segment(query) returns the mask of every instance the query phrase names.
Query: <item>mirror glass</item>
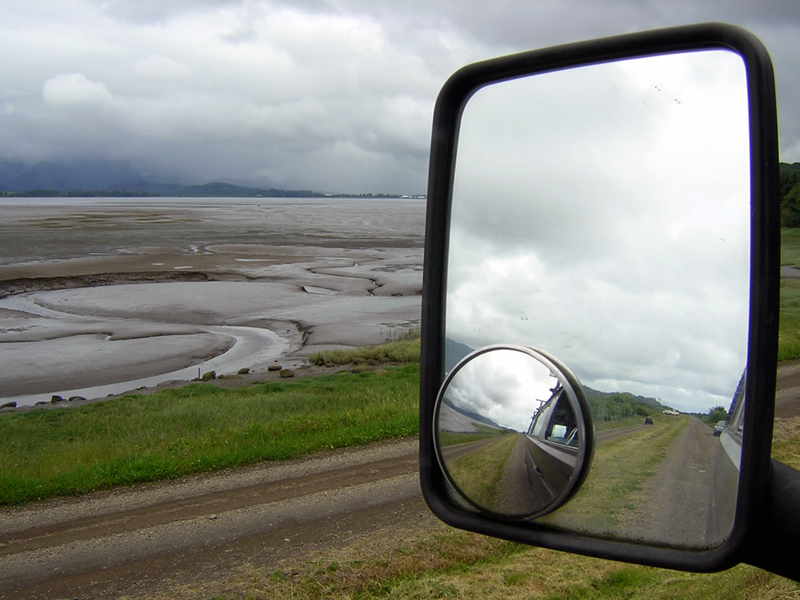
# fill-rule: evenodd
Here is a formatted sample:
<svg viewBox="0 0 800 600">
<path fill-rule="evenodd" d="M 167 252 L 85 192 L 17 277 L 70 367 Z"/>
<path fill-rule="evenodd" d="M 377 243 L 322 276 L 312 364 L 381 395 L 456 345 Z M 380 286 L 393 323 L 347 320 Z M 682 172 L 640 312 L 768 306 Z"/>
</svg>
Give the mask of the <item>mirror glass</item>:
<svg viewBox="0 0 800 600">
<path fill-rule="evenodd" d="M 729 421 L 736 390 L 746 365 L 749 289 L 749 151 L 746 73 L 740 56 L 726 51 L 706 51 L 634 59 L 543 74 L 485 86 L 465 106 L 459 137 L 453 193 L 446 294 L 446 371 L 473 350 L 497 343 L 537 347 L 568 365 L 581 382 L 590 403 L 598 434 L 594 461 L 584 486 L 570 502 L 536 522 L 599 536 L 688 548 L 705 548 L 720 544 L 729 534 L 736 500 L 739 446 L 713 434 L 710 418 L 721 411 Z"/>
<path fill-rule="evenodd" d="M 526 519 L 540 516 L 557 508 L 578 489 L 591 459 L 593 431 L 588 415 L 588 406 L 574 377 L 567 375 L 566 368 L 536 350 L 519 347 L 489 347 L 469 355 L 450 373 L 438 396 L 435 423 L 436 447 L 440 463 L 450 483 L 461 499 L 479 511 L 508 519 Z"/>
</svg>

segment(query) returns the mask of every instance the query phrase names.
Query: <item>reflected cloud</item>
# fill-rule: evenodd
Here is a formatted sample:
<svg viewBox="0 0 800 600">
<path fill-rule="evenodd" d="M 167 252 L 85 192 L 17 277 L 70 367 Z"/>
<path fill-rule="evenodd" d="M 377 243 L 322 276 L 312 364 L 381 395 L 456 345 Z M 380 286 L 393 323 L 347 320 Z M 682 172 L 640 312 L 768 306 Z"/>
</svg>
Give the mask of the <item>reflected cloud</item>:
<svg viewBox="0 0 800 600">
<path fill-rule="evenodd" d="M 569 363 L 584 384 L 607 391 L 624 391 L 655 397 L 681 410 L 702 411 L 729 401 L 745 363 L 749 285 L 749 152 L 747 99 L 742 60 L 730 52 L 714 51 L 640 59 L 548 74 L 494 85 L 477 92 L 465 109 L 460 136 L 454 189 L 447 304 L 447 336 L 475 348 L 493 343 L 527 344 L 542 348 Z"/>
</svg>

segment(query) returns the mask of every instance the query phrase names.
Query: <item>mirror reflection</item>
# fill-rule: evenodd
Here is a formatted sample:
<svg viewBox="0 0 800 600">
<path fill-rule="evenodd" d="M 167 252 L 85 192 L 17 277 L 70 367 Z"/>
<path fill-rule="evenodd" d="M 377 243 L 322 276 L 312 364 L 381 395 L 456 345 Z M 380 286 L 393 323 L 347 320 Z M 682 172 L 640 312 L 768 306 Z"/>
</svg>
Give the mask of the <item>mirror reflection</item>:
<svg viewBox="0 0 800 600">
<path fill-rule="evenodd" d="M 749 153 L 746 78 L 741 58 L 723 50 L 642 58 L 551 73 L 490 85 L 478 91 L 465 107 L 460 131 L 453 192 L 446 305 L 446 370 L 474 349 L 497 343 L 535 346 L 569 364 L 587 392 L 598 434 L 594 466 L 576 498 L 542 520 L 554 525 L 591 534 L 694 548 L 713 546 L 723 541 L 730 531 L 738 481 L 738 448 L 734 442 L 724 448 L 708 419 L 732 421 L 735 393 L 746 364 L 749 290 Z"/>
<path fill-rule="evenodd" d="M 555 509 L 577 490 L 590 461 L 593 436 L 591 422 L 586 420 L 587 406 L 579 386 L 554 359 L 529 348 L 491 347 L 472 354 L 458 365 L 443 386 L 437 401 L 436 430 L 436 446 L 440 462 L 451 483 L 461 498 L 478 510 L 511 519 L 533 518 Z"/>
</svg>

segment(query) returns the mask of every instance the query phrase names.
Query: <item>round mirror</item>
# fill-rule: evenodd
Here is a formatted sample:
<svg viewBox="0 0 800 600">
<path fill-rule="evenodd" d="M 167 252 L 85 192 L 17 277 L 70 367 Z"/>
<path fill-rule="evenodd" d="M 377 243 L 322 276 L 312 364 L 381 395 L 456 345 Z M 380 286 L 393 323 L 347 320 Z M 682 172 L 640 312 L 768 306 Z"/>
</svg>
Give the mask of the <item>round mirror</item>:
<svg viewBox="0 0 800 600">
<path fill-rule="evenodd" d="M 538 350 L 514 346 L 491 346 L 472 353 L 459 362 L 444 381 L 436 402 L 434 440 L 439 461 L 450 484 L 461 499 L 480 512 L 509 520 L 532 519 L 555 510 L 565 502 L 578 490 L 588 471 L 594 447 L 594 429 L 587 400 L 575 376 L 554 358 Z"/>
</svg>

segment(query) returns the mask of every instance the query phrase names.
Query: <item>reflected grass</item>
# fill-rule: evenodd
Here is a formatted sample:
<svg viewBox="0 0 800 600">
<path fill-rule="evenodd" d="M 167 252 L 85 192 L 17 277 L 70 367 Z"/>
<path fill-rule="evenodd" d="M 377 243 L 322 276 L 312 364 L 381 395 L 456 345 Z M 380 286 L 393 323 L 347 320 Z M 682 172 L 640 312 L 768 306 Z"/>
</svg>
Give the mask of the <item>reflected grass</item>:
<svg viewBox="0 0 800 600">
<path fill-rule="evenodd" d="M 481 444 L 476 448 L 450 461 L 445 453 L 445 461 L 451 476 L 465 495 L 479 505 L 490 509 L 497 504 L 497 496 L 499 485 L 512 452 L 521 434 L 515 432 L 506 434 L 493 441 Z M 458 446 L 449 446 L 448 450 L 458 450 Z"/>
<path fill-rule="evenodd" d="M 646 480 L 654 476 L 657 468 L 666 458 L 668 447 L 688 424 L 689 417 L 685 416 L 668 418 L 657 417 L 652 427 L 600 444 L 596 447 L 591 468 L 586 480 L 573 499 L 553 513 L 540 517 L 537 521 L 596 534 L 612 530 L 619 525 L 618 519 L 621 514 L 635 509 L 634 494 L 643 488 Z"/>
</svg>

